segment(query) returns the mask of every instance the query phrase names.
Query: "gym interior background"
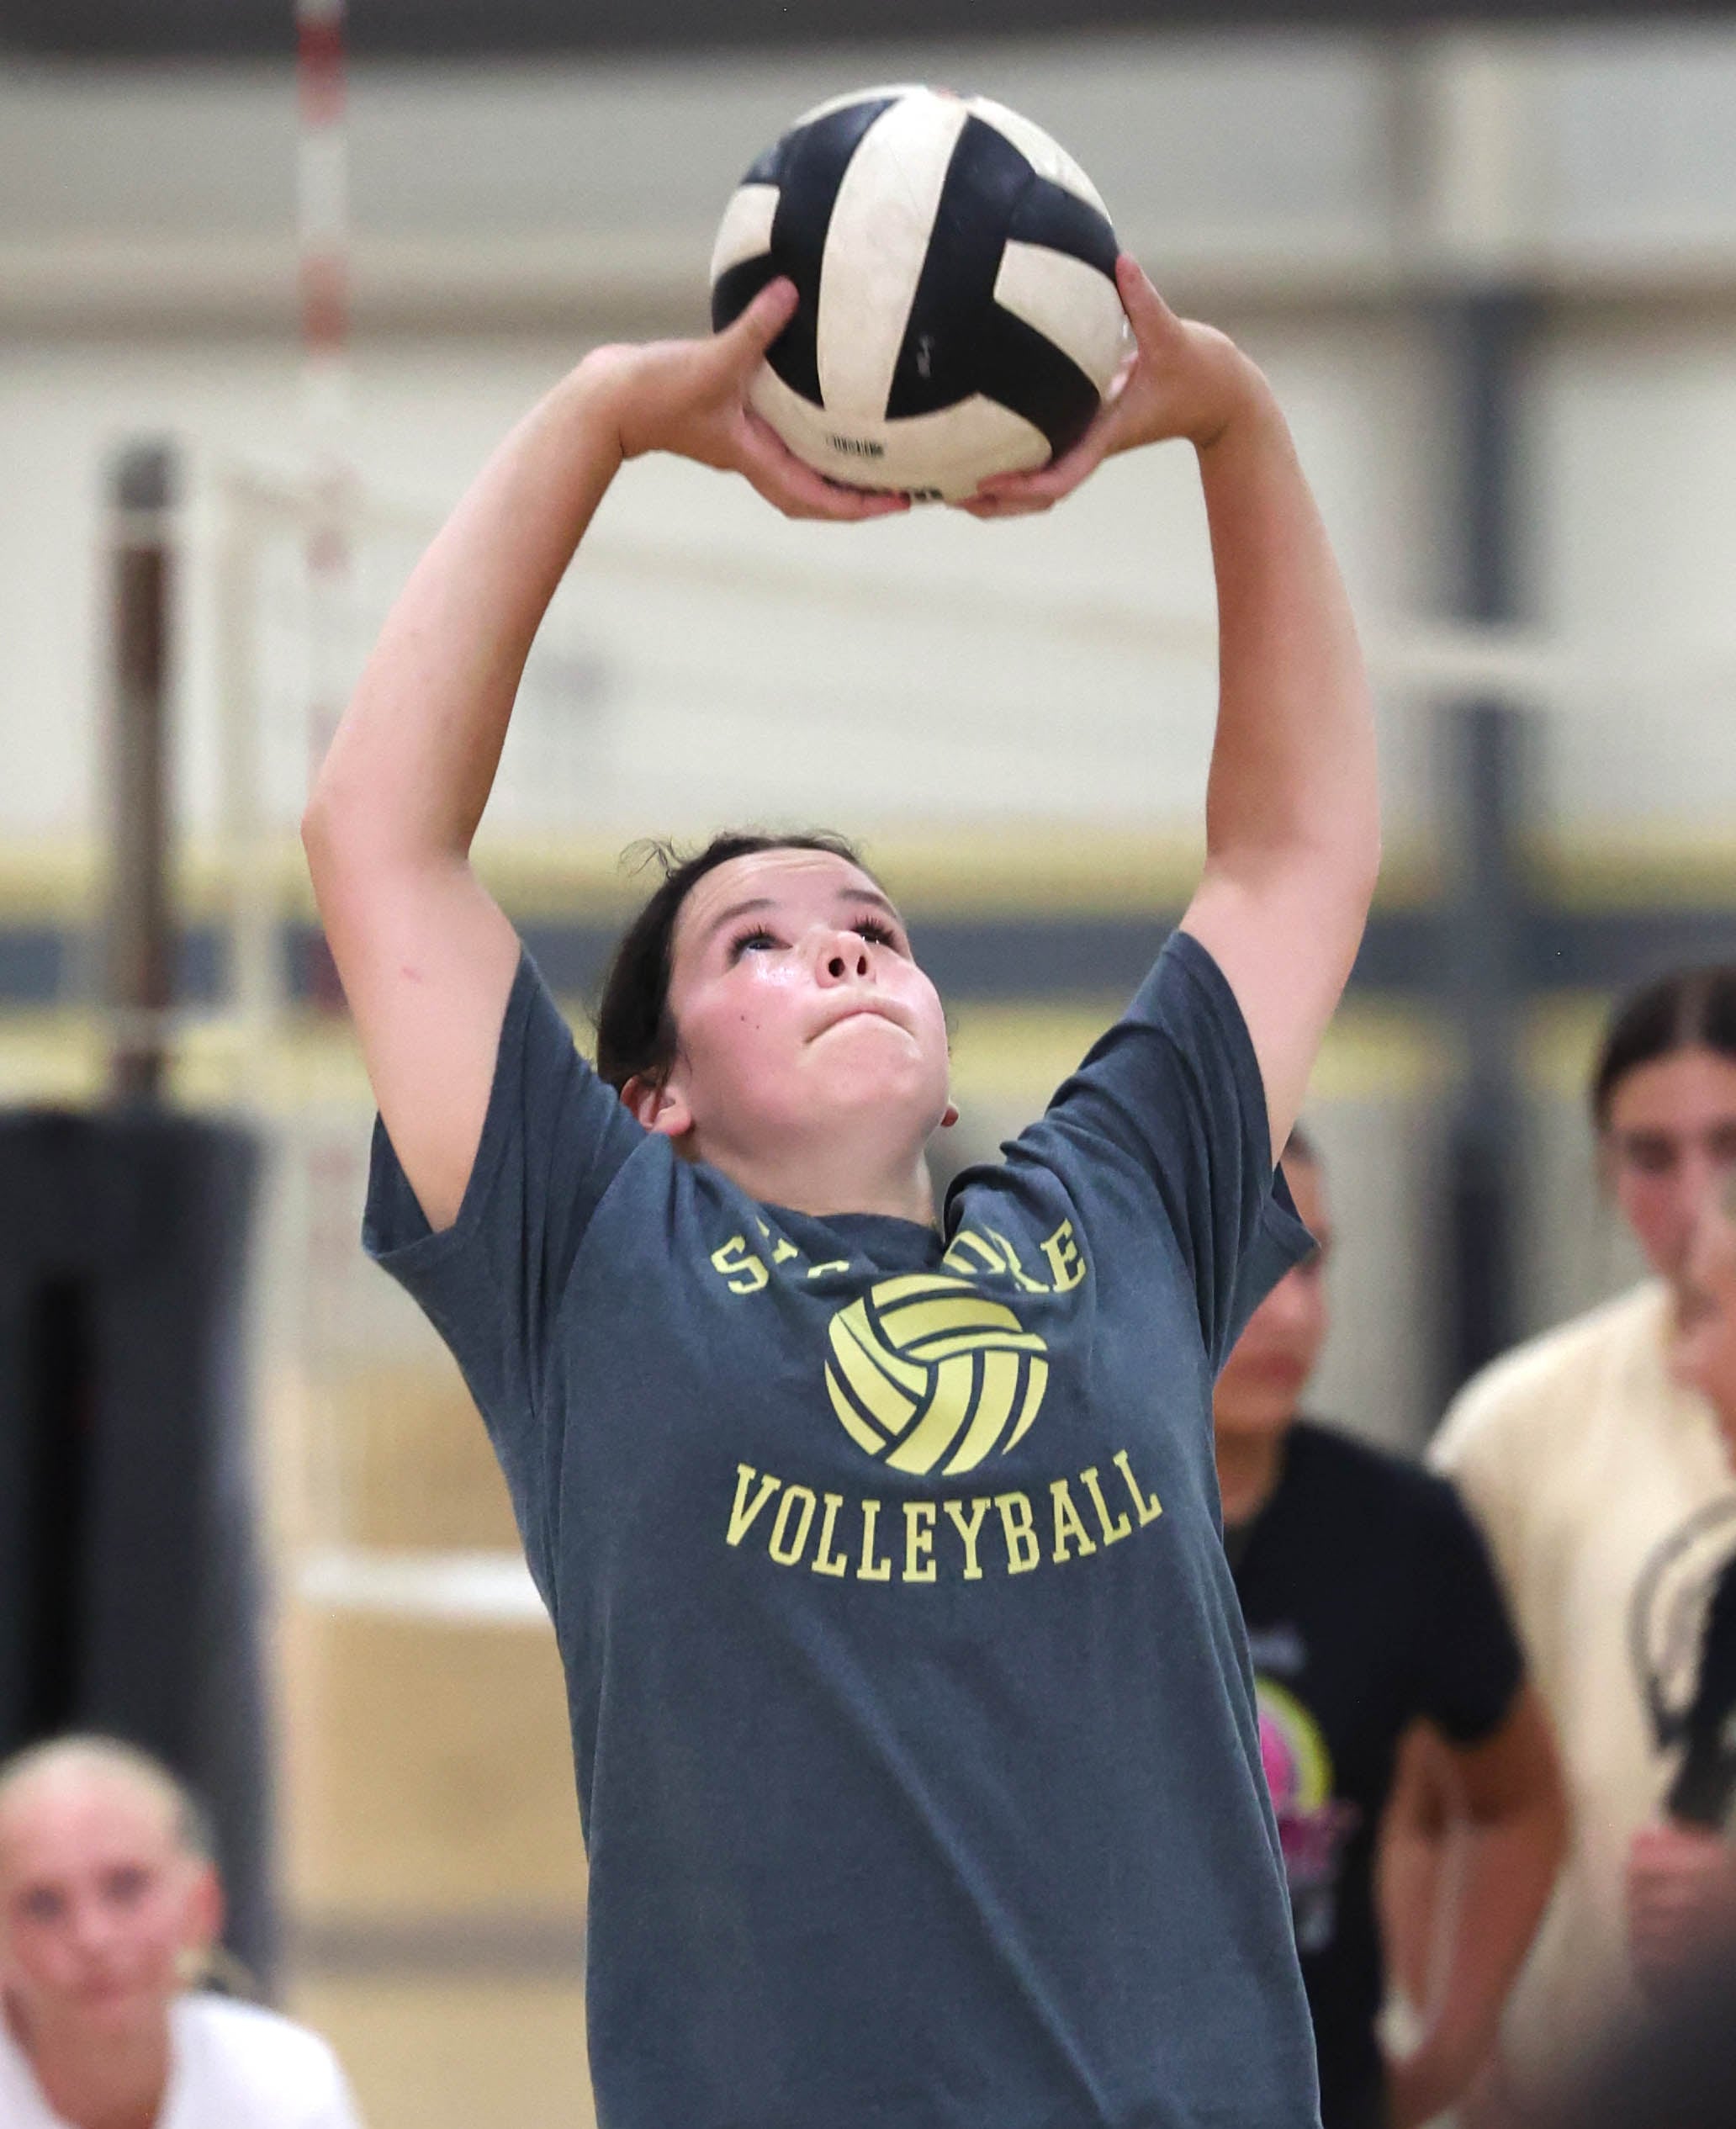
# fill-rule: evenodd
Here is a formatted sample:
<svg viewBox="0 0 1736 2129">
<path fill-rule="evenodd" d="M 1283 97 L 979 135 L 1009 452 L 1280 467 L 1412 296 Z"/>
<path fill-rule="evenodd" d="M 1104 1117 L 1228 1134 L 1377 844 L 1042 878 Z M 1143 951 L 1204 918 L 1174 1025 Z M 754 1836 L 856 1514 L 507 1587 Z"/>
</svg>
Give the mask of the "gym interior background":
<svg viewBox="0 0 1736 2129">
<path fill-rule="evenodd" d="M 505 1502 L 455 1374 L 356 1242 L 368 1109 L 353 1048 L 326 999 L 294 834 L 311 751 L 422 538 L 523 405 L 598 339 L 700 329 L 714 220 L 755 151 L 821 96 L 873 80 L 945 80 L 1023 108 L 1073 150 L 1170 299 L 1236 333 L 1274 376 L 1346 563 L 1379 691 L 1389 859 L 1366 952 L 1321 1063 L 1311 1113 L 1337 1200 L 1336 1321 L 1318 1407 L 1392 1443 L 1419 1444 L 1469 1364 L 1633 1275 L 1597 1194 L 1580 1088 L 1609 994 L 1659 966 L 1736 950 L 1736 23 L 1718 9 L 1423 24 L 1398 5 L 1312 10 L 1008 7 L 1001 38 L 950 10 L 609 8 L 357 7 L 343 119 L 309 150 L 286 8 L 77 3 L 0 23 L 0 1104 L 96 1102 L 121 1027 L 103 976 L 114 673 L 115 466 L 142 442 L 167 446 L 173 871 L 178 931 L 167 1083 L 177 1103 L 250 1127 L 262 1153 L 242 1410 L 261 1477 L 283 1993 L 341 2046 L 374 2127 L 569 2124 L 583 2116 L 584 1875 L 557 1663 L 518 1568 Z M 638 467 L 611 498 L 537 654 L 484 845 L 486 866 L 583 1029 L 587 991 L 634 882 L 618 859 L 633 838 L 739 820 L 835 824 L 865 837 L 953 1003 L 965 1135 L 981 1150 L 1029 1116 L 1137 980 L 1195 866 L 1213 685 L 1209 575 L 1191 469 L 1180 452 L 1113 465 L 1051 520 L 989 528 L 940 512 L 844 533 L 784 523 L 727 482 L 668 463 Z M 348 335 L 306 339 L 308 229 L 346 255 Z"/>
</svg>

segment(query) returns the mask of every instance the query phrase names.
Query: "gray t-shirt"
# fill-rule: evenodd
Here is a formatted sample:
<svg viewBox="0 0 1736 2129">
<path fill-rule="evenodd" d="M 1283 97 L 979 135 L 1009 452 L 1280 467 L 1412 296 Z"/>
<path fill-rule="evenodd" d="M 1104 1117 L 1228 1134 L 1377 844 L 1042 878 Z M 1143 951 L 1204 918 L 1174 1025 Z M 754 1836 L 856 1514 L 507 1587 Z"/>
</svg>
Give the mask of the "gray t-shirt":
<svg viewBox="0 0 1736 2129">
<path fill-rule="evenodd" d="M 431 1235 L 382 1131 L 377 1131 L 366 1243 L 420 1302 L 457 1356 L 493 1437 L 563 1654 L 590 1867 L 589 2039 L 604 2129 L 1307 2129 L 1317 2121 L 1312 2044 L 1261 1761 L 1251 1671 L 1218 1523 L 1210 1386 L 1248 1311 L 1309 1242 L 1273 1184 L 1259 1068 L 1233 994 L 1207 952 L 1177 934 L 1128 1012 L 998 1164 L 969 1169 L 950 1192 L 941 1231 L 878 1215 L 816 1218 L 761 1204 L 642 1129 L 588 1067 L 527 959 L 511 991 L 476 1168 L 454 1226 Z"/>
</svg>

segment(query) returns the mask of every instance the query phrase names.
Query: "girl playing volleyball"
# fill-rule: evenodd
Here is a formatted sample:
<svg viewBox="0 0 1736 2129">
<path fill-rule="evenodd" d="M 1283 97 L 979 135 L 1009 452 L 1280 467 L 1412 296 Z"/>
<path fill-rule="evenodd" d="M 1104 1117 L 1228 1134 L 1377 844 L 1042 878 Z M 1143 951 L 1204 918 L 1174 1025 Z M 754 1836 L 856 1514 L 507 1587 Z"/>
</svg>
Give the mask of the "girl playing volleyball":
<svg viewBox="0 0 1736 2129">
<path fill-rule="evenodd" d="M 624 940 L 600 1012 L 597 1069 L 583 1063 L 538 975 L 467 862 L 533 633 L 597 506 L 623 462 L 657 449 L 736 472 L 791 515 L 857 521 L 902 505 L 833 488 L 797 463 L 745 408 L 745 385 L 794 304 L 781 282 L 713 340 L 598 350 L 509 437 L 424 558 L 393 612 L 325 766 L 304 828 L 321 911 L 380 1103 L 367 1241 L 452 1345 L 490 1427 L 563 1652 L 590 1866 L 589 2037 L 600 2118 L 612 2129 L 1075 2129 L 1076 2124 L 1308 2126 L 1316 2119 L 1310 2042 L 1260 1760 L 1243 1634 L 1217 1531 L 1211 1380 L 1251 1306 L 1307 1245 L 1273 1172 L 1359 939 L 1378 859 L 1374 761 L 1363 677 L 1342 585 L 1281 416 L 1257 371 L 1220 335 L 1175 319 L 1126 258 L 1118 275 L 1137 347 L 1115 402 L 1066 460 L 991 484 L 966 506 L 984 519 L 1048 507 L 1114 451 L 1182 437 L 1198 451 L 1217 571 L 1221 689 L 1199 888 L 1133 1004 L 998 1165 L 967 1170 L 936 1217 L 924 1149 L 950 1115 L 945 1020 L 894 903 L 844 844 L 733 836 L 671 872 Z"/>
</svg>

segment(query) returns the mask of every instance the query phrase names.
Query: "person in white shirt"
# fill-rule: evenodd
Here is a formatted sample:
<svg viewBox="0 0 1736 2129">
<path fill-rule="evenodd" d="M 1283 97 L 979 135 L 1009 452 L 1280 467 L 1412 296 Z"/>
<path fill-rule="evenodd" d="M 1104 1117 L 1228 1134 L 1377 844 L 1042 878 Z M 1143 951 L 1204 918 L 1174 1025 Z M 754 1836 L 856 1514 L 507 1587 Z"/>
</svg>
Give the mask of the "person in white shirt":
<svg viewBox="0 0 1736 2129">
<path fill-rule="evenodd" d="M 1525 2116 L 1612 2022 L 1669 1987 L 1701 1938 L 1700 1916 L 1724 1910 L 1733 1879 L 1727 1797 L 1715 1794 L 1691 1749 L 1707 1617 L 1736 1545 L 1736 1482 L 1717 1412 L 1680 1364 L 1688 1257 L 1697 1221 L 1736 1167 L 1736 968 L 1707 968 L 1667 976 L 1623 1004 L 1612 1023 L 1592 1080 L 1590 1108 L 1612 1200 L 1655 1274 L 1628 1293 L 1516 1349 L 1468 1385 L 1447 1415 L 1429 1458 L 1459 1486 L 1495 1556 L 1525 1655 L 1556 1729 L 1572 1810 L 1569 1855 L 1504 2025 L 1505 2112 Z M 1414 1755 L 1388 1843 L 1393 1935 L 1420 1947 L 1429 1941 L 1432 1867 L 1452 1824 L 1450 1788 L 1437 1759 Z"/>
<path fill-rule="evenodd" d="M 199 1811 L 165 1767 L 126 1745 L 102 1737 L 67 1737 L 29 1748 L 0 1768 L 0 2125 L 5 2129 L 359 2129 L 358 2119 L 335 2056 L 319 2036 L 265 2010 L 188 1988 L 188 1978 L 205 1968 L 221 1925 L 222 1894 Z"/>
</svg>

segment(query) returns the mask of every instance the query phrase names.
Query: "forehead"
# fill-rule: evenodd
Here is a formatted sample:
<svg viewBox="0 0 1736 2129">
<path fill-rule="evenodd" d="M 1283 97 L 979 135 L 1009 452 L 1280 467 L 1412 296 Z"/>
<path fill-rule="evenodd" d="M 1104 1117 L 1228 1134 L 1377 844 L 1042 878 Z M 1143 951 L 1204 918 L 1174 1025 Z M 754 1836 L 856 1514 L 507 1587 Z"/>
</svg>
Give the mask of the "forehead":
<svg viewBox="0 0 1736 2129">
<path fill-rule="evenodd" d="M 731 859 L 702 876 L 691 889 L 681 905 L 674 933 L 674 951 L 678 956 L 689 943 L 701 938 L 723 912 L 747 901 L 760 901 L 802 914 L 825 915 L 841 900 L 867 898 L 883 903 L 887 897 L 861 867 L 831 852 L 779 848 Z"/>
<path fill-rule="evenodd" d="M 1720 1124 L 1736 1121 L 1736 1062 L 1702 1046 L 1680 1050 L 1633 1068 L 1621 1079 L 1612 1094 L 1609 1114 L 1610 1127 L 1616 1131 L 1691 1136 Z"/>
<path fill-rule="evenodd" d="M 28 1779 L 0 1803 L 0 1868 L 8 1876 L 74 1870 L 124 1856 L 141 1862 L 166 1858 L 175 1846 L 175 1813 L 169 1799 L 119 1774 L 59 1769 Z"/>
</svg>

